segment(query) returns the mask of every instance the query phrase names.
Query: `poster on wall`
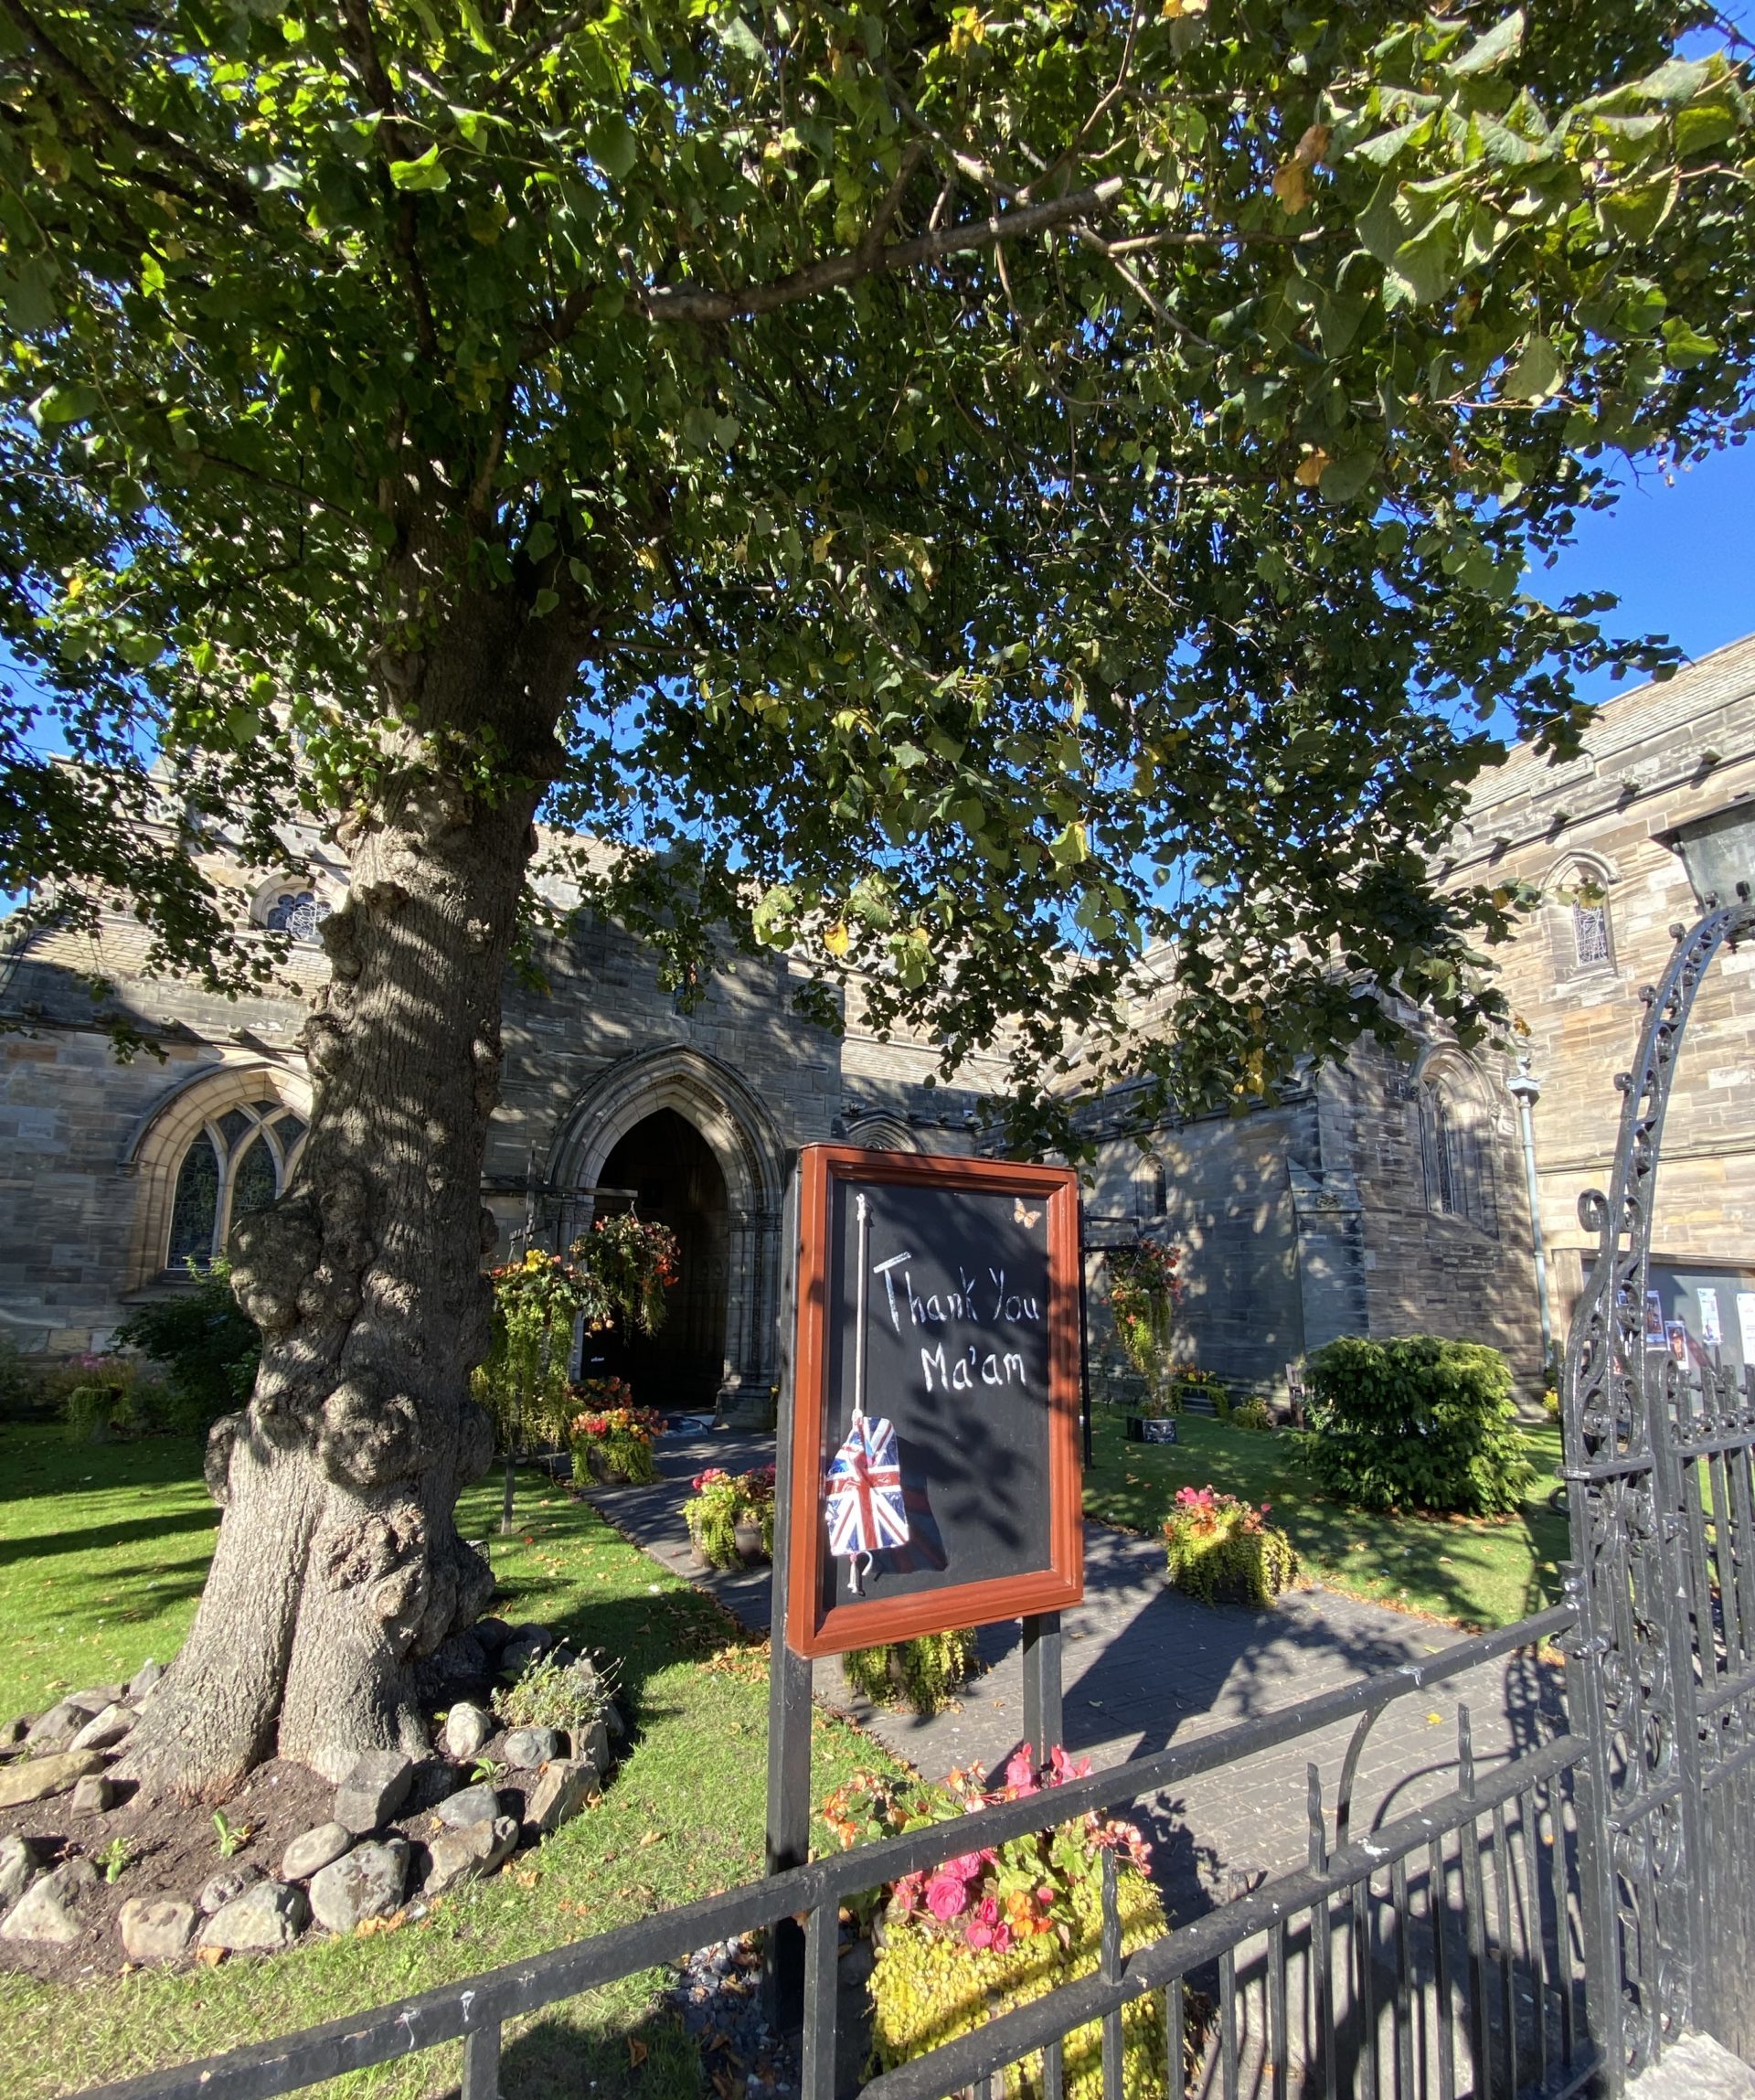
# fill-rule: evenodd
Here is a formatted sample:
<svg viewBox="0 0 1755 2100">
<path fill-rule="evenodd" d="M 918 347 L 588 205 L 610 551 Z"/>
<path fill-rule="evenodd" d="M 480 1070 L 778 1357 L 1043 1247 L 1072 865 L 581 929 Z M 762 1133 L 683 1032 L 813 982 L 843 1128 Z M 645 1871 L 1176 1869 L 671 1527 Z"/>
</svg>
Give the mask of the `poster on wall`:
<svg viewBox="0 0 1755 2100">
<path fill-rule="evenodd" d="M 1661 1295 L 1657 1289 L 1648 1288 L 1645 1294 L 1644 1345 L 1647 1349 L 1663 1350 L 1668 1347 Z"/>
<path fill-rule="evenodd" d="M 812 1658 L 965 1626 L 1059 1610 L 1083 1595 L 1082 1527 L 1078 1453 L 1079 1367 L 1078 1184 L 1073 1169 L 818 1146 L 802 1153 L 792 1420 L 786 1645 Z"/>
<path fill-rule="evenodd" d="M 1755 1369 L 1755 1292 L 1744 1292 L 1737 1293 L 1737 1302 L 1742 1357 L 1746 1367 Z"/>
<path fill-rule="evenodd" d="M 1716 1288 L 1703 1285 L 1697 1287 L 1696 1294 L 1700 1313 L 1700 1330 L 1702 1342 L 1707 1347 L 1719 1347 L 1723 1342 L 1718 1292 Z"/>
</svg>

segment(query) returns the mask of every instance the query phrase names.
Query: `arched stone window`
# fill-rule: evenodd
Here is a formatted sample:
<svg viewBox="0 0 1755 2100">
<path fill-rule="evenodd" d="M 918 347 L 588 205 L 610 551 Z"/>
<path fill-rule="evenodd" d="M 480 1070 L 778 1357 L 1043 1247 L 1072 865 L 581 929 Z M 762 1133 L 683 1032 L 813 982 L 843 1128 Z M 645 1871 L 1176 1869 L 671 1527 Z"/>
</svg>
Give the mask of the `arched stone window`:
<svg viewBox="0 0 1755 2100">
<path fill-rule="evenodd" d="M 1428 1210 L 1464 1221 L 1496 1237 L 1497 1229 L 1490 1146 L 1491 1119 L 1483 1105 L 1478 1076 L 1465 1060 L 1454 1052 L 1441 1052 L 1427 1058 L 1416 1086 L 1424 1198 Z"/>
<path fill-rule="evenodd" d="M 859 1114 L 847 1125 L 847 1143 L 868 1149 L 896 1153 L 914 1153 L 920 1149 L 918 1138 L 902 1117 L 880 1111 Z"/>
<path fill-rule="evenodd" d="M 310 1111 L 309 1090 L 301 1078 L 280 1069 L 253 1064 L 208 1071 L 187 1082 L 159 1103 L 129 1146 L 125 1166 L 140 1184 L 127 1285 L 134 1289 L 162 1274 L 180 1274 L 190 1259 L 204 1263 L 223 1251 L 238 1219 L 273 1201 L 288 1184 L 304 1141 Z"/>
<path fill-rule="evenodd" d="M 287 933 L 296 941 L 310 943 L 317 942 L 319 927 L 334 908 L 314 885 L 302 879 L 283 876 L 264 886 L 256 895 L 251 907 L 251 922 L 269 930 Z"/>
<path fill-rule="evenodd" d="M 1132 1178 L 1133 1214 L 1142 1220 L 1157 1219 L 1165 1216 L 1167 1201 L 1167 1184 L 1163 1162 L 1154 1155 L 1142 1159 L 1134 1168 Z"/>
<path fill-rule="evenodd" d="M 1595 855 L 1572 854 L 1556 866 L 1542 887 L 1548 901 L 1553 958 L 1558 975 L 1565 976 L 1614 969 L 1613 939 L 1610 891 L 1614 871 Z"/>
</svg>

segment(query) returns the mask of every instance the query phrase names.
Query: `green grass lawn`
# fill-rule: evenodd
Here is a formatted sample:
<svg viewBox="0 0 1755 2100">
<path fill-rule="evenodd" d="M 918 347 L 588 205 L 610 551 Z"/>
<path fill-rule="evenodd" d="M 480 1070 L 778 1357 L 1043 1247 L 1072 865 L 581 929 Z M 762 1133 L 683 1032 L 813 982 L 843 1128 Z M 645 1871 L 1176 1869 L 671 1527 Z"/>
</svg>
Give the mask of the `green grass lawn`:
<svg viewBox="0 0 1755 2100">
<path fill-rule="evenodd" d="M 284 1956 L 184 1973 L 99 1974 L 69 1989 L 0 1975 L 0 2030 L 8 2037 L 8 2095 L 36 2100 L 376 2006 L 617 1925 L 760 1873 L 765 1780 L 766 1678 L 759 1654 L 705 1668 L 731 1637 L 717 1605 L 630 1546 L 590 1508 L 528 1479 L 519 1491 L 520 1530 L 490 1549 L 501 1587 L 495 1608 L 515 1620 L 540 1620 L 619 1656 L 635 1743 L 601 1802 L 492 1882 L 452 1892 L 425 1921 L 359 1941 L 314 1940 Z M 193 1444 L 69 1444 L 59 1431 L 0 1425 L 0 1550 L 5 1571 L 5 1711 L 35 1710 L 77 1680 L 124 1676 L 150 1654 L 167 1658 L 188 1625 L 212 1538 Z M 695 2048 L 653 2004 L 664 1978 L 654 1971 L 509 2029 L 504 2078 L 508 2100 L 693 2096 L 701 2086 Z M 449 2047 L 319 2089 L 388 2097 L 456 2093 L 462 2053 Z M 813 1780 L 818 1797 L 862 1766 L 889 1767 L 881 1747 L 846 1725 L 817 1717 Z M 493 1533 L 500 1492 L 492 1483 L 467 1495 L 461 1516 L 467 1537 Z"/>
<path fill-rule="evenodd" d="M 1186 1415 L 1179 1422 L 1179 1444 L 1165 1447 L 1127 1443 L 1119 1415 L 1101 1407 L 1096 1412 L 1095 1466 L 1085 1478 L 1084 1510 L 1101 1520 L 1156 1535 L 1177 1487 L 1211 1486 L 1256 1504 L 1270 1502 L 1272 1520 L 1287 1530 L 1308 1574 L 1324 1584 L 1367 1600 L 1424 1613 L 1473 1631 L 1509 1624 L 1559 1599 L 1558 1564 L 1568 1553 L 1567 1520 L 1547 1507 L 1560 1465 L 1559 1430 L 1546 1426 L 1526 1432 L 1537 1476 L 1521 1515 L 1504 1520 L 1383 1516 L 1347 1508 L 1319 1497 L 1296 1460 L 1294 1443 L 1287 1434 L 1236 1429 L 1209 1419 Z"/>
</svg>

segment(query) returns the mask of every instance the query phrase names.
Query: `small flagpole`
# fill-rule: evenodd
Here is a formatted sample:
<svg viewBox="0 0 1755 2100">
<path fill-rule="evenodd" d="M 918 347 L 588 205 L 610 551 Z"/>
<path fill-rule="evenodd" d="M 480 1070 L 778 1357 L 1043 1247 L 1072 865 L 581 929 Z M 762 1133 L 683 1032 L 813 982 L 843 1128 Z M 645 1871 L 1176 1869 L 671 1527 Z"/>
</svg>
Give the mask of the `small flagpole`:
<svg viewBox="0 0 1755 2100">
<path fill-rule="evenodd" d="M 870 1221 L 868 1201 L 863 1191 L 856 1193 L 856 1213 L 857 1223 L 857 1263 L 854 1377 L 853 1430 L 863 1433 L 867 1358 L 867 1325 L 868 1255 Z M 859 1570 L 860 1553 L 856 1550 L 848 1555 L 850 1594 L 863 1596 Z"/>
</svg>

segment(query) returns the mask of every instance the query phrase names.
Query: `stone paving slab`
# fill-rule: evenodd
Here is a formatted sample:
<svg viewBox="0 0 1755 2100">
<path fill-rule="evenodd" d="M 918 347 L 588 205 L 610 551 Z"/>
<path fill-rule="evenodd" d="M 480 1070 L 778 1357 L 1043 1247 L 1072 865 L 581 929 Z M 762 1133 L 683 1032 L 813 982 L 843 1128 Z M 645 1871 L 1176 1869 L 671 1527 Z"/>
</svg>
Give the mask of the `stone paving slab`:
<svg viewBox="0 0 1755 2100">
<path fill-rule="evenodd" d="M 1085 1599 L 1062 1615 L 1065 1747 L 1103 1769 L 1271 1711 L 1295 1699 L 1440 1652 L 1462 1637 L 1453 1629 L 1317 1588 L 1288 1595 L 1269 1612 L 1201 1605 L 1168 1587 L 1157 1542 L 1087 1524 Z M 1175 1916 L 1187 1917 L 1305 1857 L 1307 1764 L 1319 1764 L 1331 1823 L 1336 1779 L 1354 1724 L 1350 1722 L 1197 1777 L 1174 1796 L 1143 1803 L 1137 1816 L 1158 1849 L 1154 1870 Z M 1352 1823 L 1356 1834 L 1455 1786 L 1456 1702 L 1469 1704 L 1476 1764 L 1483 1770 L 1549 1737 L 1564 1718 L 1559 1670 L 1520 1654 L 1394 1703 L 1370 1731 L 1360 1762 Z M 951 1711 L 930 1720 L 873 1709 L 849 1690 L 834 1658 L 814 1666 L 814 1694 L 854 1718 L 929 1778 L 973 1763 L 996 1771 L 1018 1744 L 1023 1712 L 1020 1629 L 1015 1621 L 979 1629 L 984 1670 Z M 710 1592 L 750 1629 L 766 1632 L 770 1619 L 770 1571 L 702 1571 L 695 1561 L 679 1509 L 692 1476 L 708 1465 L 739 1472 L 771 1459 L 772 1441 L 719 1433 L 698 1438 L 664 1438 L 656 1448 L 662 1478 L 655 1487 L 587 1489 L 604 1515 L 663 1564 Z"/>
</svg>

